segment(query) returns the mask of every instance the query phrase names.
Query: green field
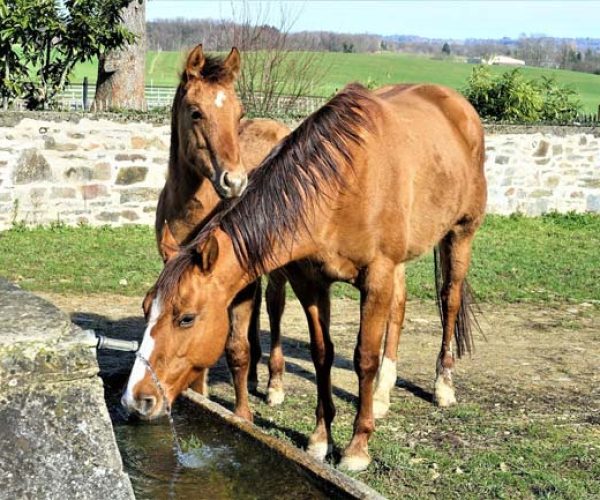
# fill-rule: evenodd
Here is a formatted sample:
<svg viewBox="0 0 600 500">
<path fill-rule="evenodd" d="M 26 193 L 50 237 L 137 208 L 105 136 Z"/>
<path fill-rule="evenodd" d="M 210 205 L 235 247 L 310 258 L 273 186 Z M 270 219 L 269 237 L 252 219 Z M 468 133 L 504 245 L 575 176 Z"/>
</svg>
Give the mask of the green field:
<svg viewBox="0 0 600 500">
<path fill-rule="evenodd" d="M 386 53 L 378 54 L 357 54 L 323 53 L 320 63 L 327 68 L 327 74 L 322 84 L 314 90 L 314 95 L 329 96 L 350 81 L 372 82 L 378 85 L 403 82 L 433 82 L 459 89 L 463 87 L 474 65 L 450 60 L 437 60 L 415 55 Z M 543 76 L 553 76 L 561 84 L 570 86 L 579 93 L 583 106 L 583 110 L 587 113 L 597 112 L 600 101 L 600 76 L 586 73 L 532 67 L 523 69 L 524 74 L 530 78 L 539 78 Z M 181 68 L 184 52 L 151 52 L 147 53 L 146 68 L 146 85 L 171 86 L 177 83 L 178 74 Z M 73 82 L 81 82 L 86 75 L 93 82 L 96 78 L 96 63 L 85 63 L 76 67 Z M 494 74 L 506 71 L 506 67 L 494 66 L 490 68 Z"/>
<path fill-rule="evenodd" d="M 475 241 L 470 280 L 478 298 L 484 302 L 498 303 L 526 301 L 540 303 L 570 301 L 600 300 L 600 254 L 600 215 L 551 214 L 536 218 L 488 216 Z M 162 264 L 158 256 L 152 228 L 141 226 L 116 228 L 68 227 L 59 225 L 51 228 L 26 229 L 20 226 L 0 233 L 0 274 L 30 290 L 66 293 L 116 293 L 126 295 L 143 295 L 158 277 Z M 431 300 L 435 295 L 431 255 L 426 255 L 407 265 L 409 297 Z M 358 298 L 356 290 L 348 285 L 337 285 L 333 292 L 339 296 Z"/>
</svg>

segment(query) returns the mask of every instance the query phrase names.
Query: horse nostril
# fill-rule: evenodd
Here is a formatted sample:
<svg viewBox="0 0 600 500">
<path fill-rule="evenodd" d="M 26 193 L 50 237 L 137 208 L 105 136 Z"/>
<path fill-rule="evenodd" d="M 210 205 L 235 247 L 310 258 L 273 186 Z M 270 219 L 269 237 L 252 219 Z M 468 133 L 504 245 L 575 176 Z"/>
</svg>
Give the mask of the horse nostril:
<svg viewBox="0 0 600 500">
<path fill-rule="evenodd" d="M 238 183 L 239 182 L 238 179 L 234 178 L 232 178 L 226 171 L 223 177 L 224 184 L 229 187 L 235 187 Z"/>
<path fill-rule="evenodd" d="M 152 396 L 148 395 L 141 395 L 138 401 L 137 407 L 136 409 L 141 415 L 146 416 L 151 413 L 156 404 L 156 398 Z"/>
</svg>

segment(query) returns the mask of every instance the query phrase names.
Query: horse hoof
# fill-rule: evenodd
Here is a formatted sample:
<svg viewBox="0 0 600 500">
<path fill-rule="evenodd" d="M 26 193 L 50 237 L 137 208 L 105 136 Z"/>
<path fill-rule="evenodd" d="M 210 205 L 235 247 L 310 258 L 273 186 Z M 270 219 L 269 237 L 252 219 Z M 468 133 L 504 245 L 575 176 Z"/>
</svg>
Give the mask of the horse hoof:
<svg viewBox="0 0 600 500">
<path fill-rule="evenodd" d="M 373 414 L 375 419 L 379 419 L 384 418 L 387 414 L 390 406 L 389 402 L 386 402 L 375 400 L 373 402 Z"/>
<path fill-rule="evenodd" d="M 269 388 L 267 395 L 267 404 L 270 406 L 276 406 L 282 404 L 284 400 L 285 396 L 283 389 Z"/>
<path fill-rule="evenodd" d="M 253 393 L 257 392 L 258 386 L 258 381 L 256 380 L 249 380 L 247 385 L 249 393 Z"/>
<path fill-rule="evenodd" d="M 318 461 L 323 462 L 328 454 L 330 454 L 333 450 L 333 446 L 325 442 L 315 442 L 317 443 L 312 443 L 308 445 L 306 452 L 313 458 Z"/>
<path fill-rule="evenodd" d="M 445 408 L 450 406 L 456 403 L 456 400 L 454 388 L 444 381 L 443 378 L 438 378 L 435 383 L 434 392 L 434 400 L 435 404 L 439 407 Z"/>
<path fill-rule="evenodd" d="M 371 462 L 371 459 L 368 455 L 362 454 L 358 455 L 344 455 L 339 465 L 340 469 L 353 472 L 358 472 L 366 470 Z"/>
</svg>

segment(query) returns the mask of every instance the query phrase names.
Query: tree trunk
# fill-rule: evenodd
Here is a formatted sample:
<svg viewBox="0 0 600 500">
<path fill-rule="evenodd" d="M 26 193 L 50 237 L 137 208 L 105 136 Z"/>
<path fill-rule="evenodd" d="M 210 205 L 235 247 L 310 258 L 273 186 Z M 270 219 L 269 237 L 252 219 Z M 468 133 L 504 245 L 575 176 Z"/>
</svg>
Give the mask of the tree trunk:
<svg viewBox="0 0 600 500">
<path fill-rule="evenodd" d="M 136 35 L 135 43 L 100 56 L 99 61 L 95 100 L 94 107 L 97 111 L 112 109 L 125 109 L 146 110 L 146 104 L 144 95 L 145 81 L 145 64 L 146 44 L 145 21 L 145 0 L 132 0 L 122 12 L 123 23 L 127 29 Z"/>
</svg>

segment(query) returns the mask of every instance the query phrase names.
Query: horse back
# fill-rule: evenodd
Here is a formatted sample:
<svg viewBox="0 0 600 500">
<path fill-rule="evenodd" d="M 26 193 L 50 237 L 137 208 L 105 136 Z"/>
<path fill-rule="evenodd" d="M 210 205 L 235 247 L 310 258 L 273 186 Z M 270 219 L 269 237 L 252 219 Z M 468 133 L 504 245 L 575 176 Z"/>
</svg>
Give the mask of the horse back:
<svg viewBox="0 0 600 500">
<path fill-rule="evenodd" d="M 290 129 L 285 125 L 274 120 L 264 119 L 244 119 L 240 124 L 239 132 L 240 140 L 240 150 L 241 156 L 247 171 L 252 170 L 257 167 L 273 148 L 279 142 L 290 133 Z"/>
</svg>

